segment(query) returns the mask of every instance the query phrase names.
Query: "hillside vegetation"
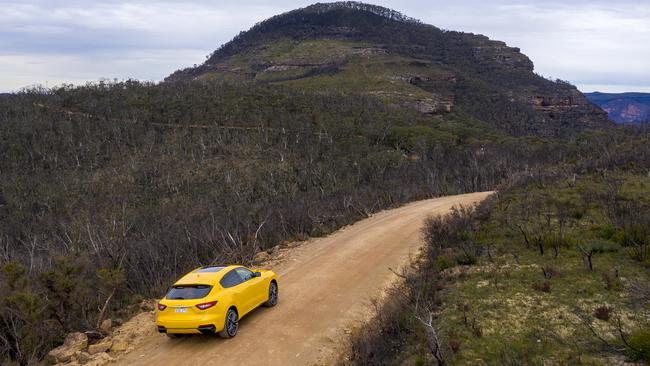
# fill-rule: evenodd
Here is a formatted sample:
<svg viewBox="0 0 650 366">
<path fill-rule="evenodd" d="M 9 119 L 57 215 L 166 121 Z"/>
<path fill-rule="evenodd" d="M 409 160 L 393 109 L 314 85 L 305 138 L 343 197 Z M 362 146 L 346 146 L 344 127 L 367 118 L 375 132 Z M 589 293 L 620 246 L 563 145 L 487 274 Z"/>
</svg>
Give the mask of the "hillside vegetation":
<svg viewBox="0 0 650 366">
<path fill-rule="evenodd" d="M 525 135 L 557 136 L 586 128 L 603 128 L 612 126 L 604 112 L 589 102 L 574 86 L 562 81 L 549 81 L 533 73 L 533 63 L 516 48 L 480 35 L 442 30 L 417 21 L 391 10 L 367 4 L 346 2 L 342 3 L 317 4 L 273 17 L 258 24 L 216 50 L 203 65 L 178 71 L 167 80 L 191 80 L 202 79 L 239 80 L 293 86 L 300 89 L 327 91 L 352 91 L 378 96 L 391 103 L 416 109 L 425 114 L 445 120 L 449 113 L 482 122 L 508 134 Z"/>
<path fill-rule="evenodd" d="M 440 195 L 489 190 L 513 176 L 561 168 L 581 175 L 618 174 L 617 168 L 647 174 L 650 149 L 647 130 L 615 127 L 569 83 L 548 81 L 532 73 L 532 63 L 517 50 L 482 36 L 440 30 L 383 8 L 354 3 L 321 4 L 274 17 L 245 32 L 215 52 L 204 65 L 175 73 L 164 83 L 154 84 L 129 80 L 30 90 L 0 98 L 0 269 L 0 361 L 36 364 L 71 331 L 88 331 L 95 336 L 103 318 L 129 318 L 142 298 L 159 297 L 172 281 L 196 266 L 214 263 L 250 263 L 255 254 L 288 241 L 325 234 L 382 209 Z"/>
<path fill-rule="evenodd" d="M 428 243 L 426 254 L 406 272 L 406 281 L 395 289 L 387 305 L 377 310 L 376 322 L 360 330 L 353 339 L 349 364 L 404 364 L 405 359 L 416 364 L 485 365 L 606 365 L 650 361 L 650 222 L 649 179 L 647 175 L 615 171 L 571 176 L 564 172 L 520 176 L 475 210 L 464 208 L 446 218 L 430 220 L 423 233 Z"/>
<path fill-rule="evenodd" d="M 506 137 L 490 136 L 459 124 L 429 122 L 414 110 L 392 108 L 374 97 L 298 92 L 274 88 L 206 83 L 149 85 L 127 82 L 23 93 L 0 101 L 0 174 L 0 257 L 2 261 L 0 312 L 3 356 L 33 363 L 70 331 L 93 329 L 107 316 L 125 317 L 124 309 L 142 297 L 158 297 L 175 278 L 198 265 L 212 263 L 249 262 L 256 252 L 289 240 L 322 235 L 380 209 L 431 196 L 489 189 L 512 172 L 525 168 L 525 156 L 548 161 L 541 139 L 524 146 Z"/>
</svg>

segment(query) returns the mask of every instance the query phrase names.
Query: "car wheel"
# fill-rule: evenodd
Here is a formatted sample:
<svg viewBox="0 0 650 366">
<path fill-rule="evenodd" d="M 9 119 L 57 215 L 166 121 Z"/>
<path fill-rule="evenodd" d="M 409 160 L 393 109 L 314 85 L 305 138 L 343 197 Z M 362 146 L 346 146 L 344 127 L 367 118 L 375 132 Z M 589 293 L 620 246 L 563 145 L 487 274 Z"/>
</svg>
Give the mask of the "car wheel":
<svg viewBox="0 0 650 366">
<path fill-rule="evenodd" d="M 218 334 L 223 338 L 231 338 L 236 336 L 238 329 L 238 315 L 235 309 L 230 308 L 227 313 L 224 326 L 224 329 Z"/>
<path fill-rule="evenodd" d="M 278 287 L 276 283 L 275 282 L 271 282 L 269 287 L 269 291 L 268 300 L 263 304 L 267 307 L 272 307 L 276 305 L 278 301 Z"/>
</svg>

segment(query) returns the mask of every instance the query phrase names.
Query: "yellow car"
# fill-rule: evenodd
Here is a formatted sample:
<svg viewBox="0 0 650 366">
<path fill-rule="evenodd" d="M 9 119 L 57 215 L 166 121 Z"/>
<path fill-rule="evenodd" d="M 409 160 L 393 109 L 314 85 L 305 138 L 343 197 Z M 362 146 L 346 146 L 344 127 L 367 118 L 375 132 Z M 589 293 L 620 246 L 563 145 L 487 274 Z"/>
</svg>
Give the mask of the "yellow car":
<svg viewBox="0 0 650 366">
<path fill-rule="evenodd" d="M 181 334 L 213 334 L 217 333 L 224 338 L 231 338 L 237 334 L 239 319 L 254 309 L 263 304 L 268 307 L 274 307 L 278 301 L 278 280 L 276 274 L 269 270 L 252 270 L 243 266 L 232 265 L 230 266 L 207 266 L 198 268 L 187 274 L 174 284 L 163 299 L 159 301 L 156 317 L 156 324 L 160 333 L 164 333 L 173 338 Z"/>
</svg>

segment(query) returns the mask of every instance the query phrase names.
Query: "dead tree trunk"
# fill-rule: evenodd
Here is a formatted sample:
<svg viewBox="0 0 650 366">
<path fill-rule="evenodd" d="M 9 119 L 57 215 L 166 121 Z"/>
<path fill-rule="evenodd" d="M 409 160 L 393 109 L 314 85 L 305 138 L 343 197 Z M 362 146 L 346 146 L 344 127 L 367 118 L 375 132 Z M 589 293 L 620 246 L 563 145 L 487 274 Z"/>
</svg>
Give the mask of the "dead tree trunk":
<svg viewBox="0 0 650 366">
<path fill-rule="evenodd" d="M 424 321 L 423 319 L 416 315 L 416 319 L 417 319 L 424 325 L 427 336 L 427 344 L 430 351 L 432 355 L 436 360 L 439 366 L 445 366 L 446 362 L 443 353 L 441 343 L 438 337 L 437 332 L 432 324 L 433 316 L 431 312 L 428 312 L 428 320 Z"/>
<path fill-rule="evenodd" d="M 592 257 L 593 257 L 594 252 L 593 248 L 587 251 L 580 245 L 578 245 L 578 247 L 582 253 L 583 257 L 583 261 L 585 265 L 589 270 L 589 271 L 593 271 Z"/>
</svg>

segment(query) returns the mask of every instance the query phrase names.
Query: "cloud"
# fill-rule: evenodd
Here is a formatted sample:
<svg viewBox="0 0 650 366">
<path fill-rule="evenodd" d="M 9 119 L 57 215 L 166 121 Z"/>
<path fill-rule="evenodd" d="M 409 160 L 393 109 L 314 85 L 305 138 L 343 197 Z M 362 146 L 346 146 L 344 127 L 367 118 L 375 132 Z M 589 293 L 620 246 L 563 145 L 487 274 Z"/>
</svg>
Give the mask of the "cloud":
<svg viewBox="0 0 650 366">
<path fill-rule="evenodd" d="M 48 81 L 50 85 L 65 82 L 79 83 L 104 77 L 160 80 L 175 70 L 203 62 L 206 55 L 241 31 L 270 16 L 309 4 L 314 1 L 288 0 L 267 1 L 255 0 L 228 1 L 149 1 L 107 0 L 95 2 L 76 0 L 29 0 L 18 3 L 0 0 L 0 91 L 15 90 L 23 86 Z M 628 87 L 638 90 L 650 87 L 650 73 L 646 65 L 650 55 L 650 21 L 650 5 L 632 1 L 576 0 L 569 4 L 553 0 L 523 1 L 501 0 L 490 1 L 464 0 L 453 2 L 438 0 L 427 2 L 412 0 L 393 1 L 377 0 L 378 5 L 388 6 L 441 28 L 481 33 L 521 48 L 535 63 L 537 72 L 543 75 L 568 80 L 587 90 L 596 85 L 607 90 Z"/>
<path fill-rule="evenodd" d="M 650 43 L 650 6 L 629 1 L 610 2 L 588 1 L 566 3 L 543 1 L 514 4 L 503 1 L 499 2 L 477 2 L 469 6 L 464 2 L 438 7 L 424 15 L 425 20 L 444 28 L 482 33 L 521 48 L 535 63 L 536 71 L 542 75 L 571 81 L 586 91 L 597 83 L 601 87 L 609 85 L 623 85 L 636 89 L 650 87 L 650 72 L 647 61 L 650 57 L 650 48 L 644 46 Z"/>
</svg>

